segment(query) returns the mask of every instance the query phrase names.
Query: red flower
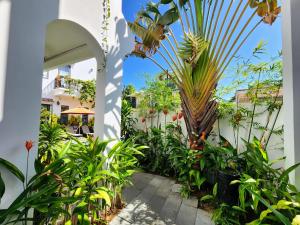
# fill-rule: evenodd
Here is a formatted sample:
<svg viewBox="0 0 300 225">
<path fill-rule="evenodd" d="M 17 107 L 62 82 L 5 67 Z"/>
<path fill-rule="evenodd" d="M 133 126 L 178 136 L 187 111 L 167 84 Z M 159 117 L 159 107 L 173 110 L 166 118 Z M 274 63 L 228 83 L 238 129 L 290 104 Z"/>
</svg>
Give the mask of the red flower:
<svg viewBox="0 0 300 225">
<path fill-rule="evenodd" d="M 168 109 L 164 108 L 166 109 L 163 109 L 164 116 L 165 115 L 169 114 L 168 113 Z"/>
<path fill-rule="evenodd" d="M 25 142 L 25 146 L 28 152 L 30 151 L 33 146 L 33 141 L 31 140 L 29 140 Z"/>
<path fill-rule="evenodd" d="M 178 113 L 178 117 L 179 121 L 183 116 L 183 113 L 181 112 Z"/>
<path fill-rule="evenodd" d="M 177 120 L 177 114 L 176 114 L 172 116 L 172 120 L 175 121 Z"/>
<path fill-rule="evenodd" d="M 150 114 L 154 114 L 155 113 L 155 109 L 150 109 L 149 112 Z"/>
<path fill-rule="evenodd" d="M 142 118 L 141 121 L 143 123 L 147 120 L 144 118 Z"/>
</svg>

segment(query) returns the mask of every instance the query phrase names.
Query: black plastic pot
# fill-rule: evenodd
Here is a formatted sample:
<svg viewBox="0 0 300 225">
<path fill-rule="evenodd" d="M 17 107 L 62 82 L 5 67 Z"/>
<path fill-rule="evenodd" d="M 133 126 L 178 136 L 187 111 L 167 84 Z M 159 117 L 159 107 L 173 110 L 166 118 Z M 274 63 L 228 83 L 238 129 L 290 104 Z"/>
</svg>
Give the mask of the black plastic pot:
<svg viewBox="0 0 300 225">
<path fill-rule="evenodd" d="M 239 194 L 238 191 L 239 188 L 239 184 L 230 184 L 231 182 L 240 178 L 240 176 L 229 171 L 218 171 L 217 179 L 218 187 L 217 195 L 218 199 L 222 202 L 224 202 L 230 205 L 237 205 L 238 201 Z"/>
<path fill-rule="evenodd" d="M 218 180 L 217 177 L 218 177 L 217 175 L 217 171 L 212 169 L 205 169 L 204 171 L 207 183 L 211 184 L 209 185 L 214 185 L 217 181 Z"/>
</svg>

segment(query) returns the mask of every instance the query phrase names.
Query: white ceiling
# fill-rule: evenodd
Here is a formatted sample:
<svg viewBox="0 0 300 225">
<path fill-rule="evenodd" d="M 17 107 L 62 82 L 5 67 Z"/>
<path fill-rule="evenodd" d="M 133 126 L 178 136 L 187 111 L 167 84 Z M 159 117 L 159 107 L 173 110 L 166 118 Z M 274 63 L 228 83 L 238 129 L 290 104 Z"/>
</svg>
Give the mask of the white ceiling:
<svg viewBox="0 0 300 225">
<path fill-rule="evenodd" d="M 63 65 L 70 64 L 77 62 L 82 61 L 89 58 L 93 58 L 94 56 L 87 44 L 88 36 L 89 34 L 82 28 L 78 25 L 72 22 L 63 20 L 56 20 L 48 25 L 46 34 L 45 55 L 44 62 L 45 60 L 44 67 L 45 69 L 49 69 Z"/>
</svg>

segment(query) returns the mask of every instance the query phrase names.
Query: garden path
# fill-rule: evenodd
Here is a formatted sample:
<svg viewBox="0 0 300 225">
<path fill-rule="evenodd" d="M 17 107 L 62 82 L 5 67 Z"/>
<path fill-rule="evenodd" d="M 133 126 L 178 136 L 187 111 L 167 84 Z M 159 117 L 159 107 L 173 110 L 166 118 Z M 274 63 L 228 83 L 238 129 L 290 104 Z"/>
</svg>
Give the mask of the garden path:
<svg viewBox="0 0 300 225">
<path fill-rule="evenodd" d="M 198 198 L 182 199 L 179 192 L 180 186 L 173 180 L 165 177 L 144 173 L 138 173 L 133 176 L 133 186 L 129 187 L 124 190 L 123 195 L 127 205 L 110 223 L 110 225 L 209 225 L 213 224 L 208 213 L 202 210 L 197 208 Z"/>
</svg>

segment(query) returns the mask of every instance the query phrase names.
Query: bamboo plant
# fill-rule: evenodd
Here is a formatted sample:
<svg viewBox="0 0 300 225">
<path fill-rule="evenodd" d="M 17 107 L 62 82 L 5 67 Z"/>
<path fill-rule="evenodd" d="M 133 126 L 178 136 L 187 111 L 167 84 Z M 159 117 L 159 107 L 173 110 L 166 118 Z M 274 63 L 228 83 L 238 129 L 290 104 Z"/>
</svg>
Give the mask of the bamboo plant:
<svg viewBox="0 0 300 225">
<path fill-rule="evenodd" d="M 204 0 L 160 0 L 155 3 L 151 2 L 142 10 L 138 13 L 137 18 L 134 22 L 128 22 L 129 27 L 136 35 L 136 45 L 131 55 L 150 60 L 161 69 L 168 78 L 172 80 L 179 90 L 182 103 L 182 109 L 191 145 L 196 148 L 202 144 L 201 137 L 208 135 L 212 129 L 217 117 L 216 112 L 217 102 L 213 100 L 213 93 L 216 88 L 220 78 L 237 53 L 245 44 L 250 35 L 263 23 L 272 25 L 280 13 L 281 9 L 276 0 Z M 165 10 L 166 6 L 170 9 Z M 178 35 L 178 29 L 181 34 Z"/>
</svg>

